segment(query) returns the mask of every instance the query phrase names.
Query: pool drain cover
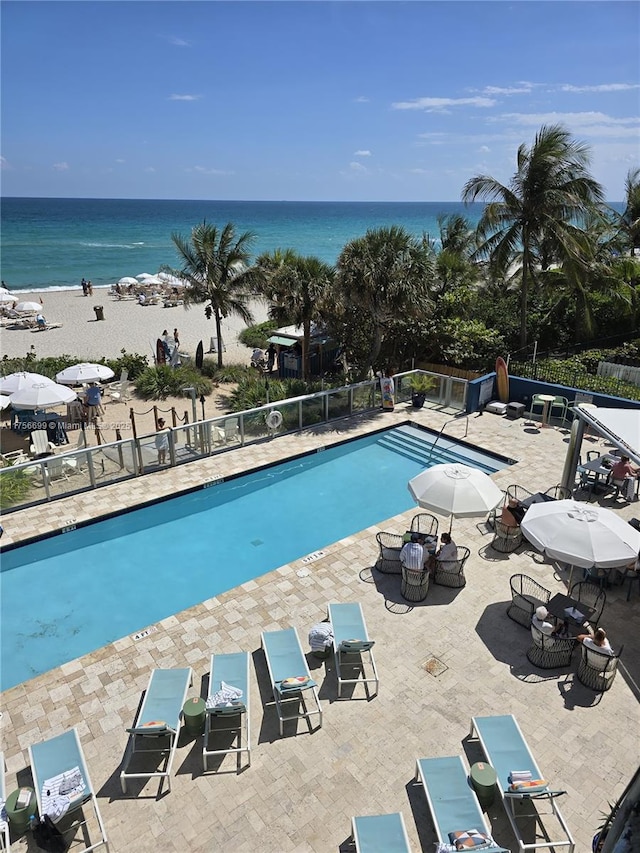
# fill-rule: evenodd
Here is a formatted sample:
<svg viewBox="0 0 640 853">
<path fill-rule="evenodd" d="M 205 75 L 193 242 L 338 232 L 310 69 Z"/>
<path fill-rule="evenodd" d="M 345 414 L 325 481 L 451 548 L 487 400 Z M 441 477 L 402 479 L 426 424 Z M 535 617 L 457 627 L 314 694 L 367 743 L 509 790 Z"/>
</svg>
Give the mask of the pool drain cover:
<svg viewBox="0 0 640 853">
<path fill-rule="evenodd" d="M 435 657 L 432 657 L 426 661 L 423 665 L 423 669 L 432 676 L 437 677 L 447 671 L 448 667 Z"/>
<path fill-rule="evenodd" d="M 261 545 L 264 544 L 263 540 L 259 539 L 254 539 L 256 540 L 252 540 L 250 544 L 256 547 Z"/>
</svg>

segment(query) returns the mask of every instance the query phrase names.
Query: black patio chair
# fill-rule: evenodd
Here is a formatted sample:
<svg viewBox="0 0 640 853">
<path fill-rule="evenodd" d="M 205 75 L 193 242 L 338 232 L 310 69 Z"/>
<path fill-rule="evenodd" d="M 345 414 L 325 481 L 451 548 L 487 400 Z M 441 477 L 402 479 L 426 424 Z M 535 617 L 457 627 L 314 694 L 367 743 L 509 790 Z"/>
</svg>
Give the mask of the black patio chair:
<svg viewBox="0 0 640 853">
<path fill-rule="evenodd" d="M 466 579 L 464 573 L 464 566 L 470 554 L 470 549 L 463 546 L 457 546 L 457 559 L 454 561 L 443 561 L 437 560 L 434 578 L 434 583 L 455 588 L 463 588 L 466 584 Z"/>
<path fill-rule="evenodd" d="M 434 516 L 428 513 L 419 513 L 412 518 L 410 530 L 425 535 L 437 537 L 438 531 L 438 519 Z"/>
<path fill-rule="evenodd" d="M 523 574 L 515 574 L 510 579 L 510 584 L 512 600 L 507 609 L 507 615 L 512 619 L 525 627 L 529 628 L 533 614 L 538 606 L 547 604 L 551 598 L 551 592 L 538 583 L 532 578 Z"/>
<path fill-rule="evenodd" d="M 595 612 L 588 622 L 595 631 L 600 620 L 604 608 L 606 604 L 606 592 L 592 583 L 585 581 L 581 581 L 574 584 L 569 592 L 569 596 L 577 601 L 581 602 L 594 609 Z"/>
<path fill-rule="evenodd" d="M 381 532 L 375 535 L 381 552 L 375 567 L 383 573 L 401 574 L 400 553 L 403 546 L 403 535 L 385 532 Z"/>
<path fill-rule="evenodd" d="M 573 653 L 576 646 L 575 638 L 563 638 L 551 636 L 542 632 L 536 625 L 531 625 L 532 644 L 527 652 L 527 659 L 538 668 L 552 669 L 570 666 Z"/>
<path fill-rule="evenodd" d="M 598 692 L 606 692 L 611 688 L 617 672 L 619 662 L 624 646 L 622 646 L 617 654 L 611 655 L 586 646 L 582 643 L 581 656 L 577 671 L 578 680 L 584 685 Z"/>
</svg>

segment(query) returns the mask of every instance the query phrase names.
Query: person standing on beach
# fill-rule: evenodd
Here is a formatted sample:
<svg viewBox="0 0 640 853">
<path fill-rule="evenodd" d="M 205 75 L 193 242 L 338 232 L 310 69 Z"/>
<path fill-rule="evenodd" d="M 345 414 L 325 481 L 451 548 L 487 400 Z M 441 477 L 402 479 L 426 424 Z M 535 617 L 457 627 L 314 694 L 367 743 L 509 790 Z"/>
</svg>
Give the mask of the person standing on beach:
<svg viewBox="0 0 640 853">
<path fill-rule="evenodd" d="M 93 294 L 93 288 L 91 280 L 90 279 L 87 283 L 87 295 L 92 296 Z"/>
<path fill-rule="evenodd" d="M 175 348 L 177 349 L 180 345 L 179 337 L 177 328 L 174 328 L 173 333 Z"/>
<path fill-rule="evenodd" d="M 165 420 L 162 418 L 158 418 L 158 430 L 155 439 L 155 446 L 158 453 L 158 464 L 161 465 L 166 464 L 166 454 L 169 447 L 169 430 L 165 425 Z"/>
<path fill-rule="evenodd" d="M 86 279 L 85 281 L 84 276 L 81 281 L 81 286 L 83 291 L 83 295 L 86 296 L 88 295 L 88 291 Z"/>
</svg>

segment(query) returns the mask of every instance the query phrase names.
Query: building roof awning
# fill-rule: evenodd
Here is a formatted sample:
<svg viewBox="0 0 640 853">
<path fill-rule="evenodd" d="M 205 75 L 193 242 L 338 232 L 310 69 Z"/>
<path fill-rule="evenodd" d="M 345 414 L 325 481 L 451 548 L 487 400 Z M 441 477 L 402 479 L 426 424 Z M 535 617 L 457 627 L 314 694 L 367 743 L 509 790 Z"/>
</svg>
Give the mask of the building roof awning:
<svg viewBox="0 0 640 853">
<path fill-rule="evenodd" d="M 268 340 L 268 342 L 288 347 L 290 347 L 297 343 L 297 339 L 293 338 L 285 337 L 281 335 L 272 335 Z"/>
<path fill-rule="evenodd" d="M 579 405 L 574 408 L 574 412 L 583 420 L 588 423 L 623 452 L 640 465 L 640 410 L 636 409 L 608 408 L 595 407 L 591 408 L 583 408 Z"/>
</svg>

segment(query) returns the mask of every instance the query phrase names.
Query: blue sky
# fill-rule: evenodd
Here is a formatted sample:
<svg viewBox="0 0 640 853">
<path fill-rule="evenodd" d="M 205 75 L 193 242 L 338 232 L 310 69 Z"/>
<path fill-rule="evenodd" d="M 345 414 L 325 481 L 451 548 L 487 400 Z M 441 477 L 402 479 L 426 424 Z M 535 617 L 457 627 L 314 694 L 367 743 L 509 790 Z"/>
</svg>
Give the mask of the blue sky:
<svg viewBox="0 0 640 853">
<path fill-rule="evenodd" d="M 640 165 L 639 73 L 638 52 L 640 5 L 634 2 L 273 2 L 160 1 L 40 2 L 4 0 L 1 7 L 2 133 L 2 195 L 11 196 L 220 199 L 458 201 L 463 184 L 476 174 L 489 174 L 505 183 L 513 175 L 518 144 L 530 142 L 542 124 L 561 123 L 592 148 L 591 172 L 604 186 L 608 200 L 622 200 L 628 168 Z"/>
</svg>

